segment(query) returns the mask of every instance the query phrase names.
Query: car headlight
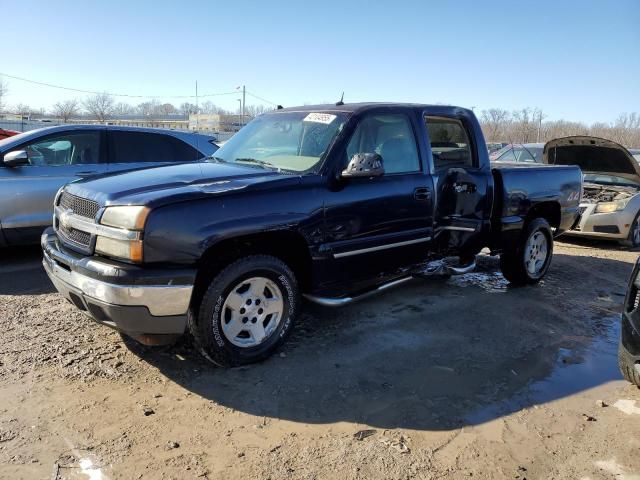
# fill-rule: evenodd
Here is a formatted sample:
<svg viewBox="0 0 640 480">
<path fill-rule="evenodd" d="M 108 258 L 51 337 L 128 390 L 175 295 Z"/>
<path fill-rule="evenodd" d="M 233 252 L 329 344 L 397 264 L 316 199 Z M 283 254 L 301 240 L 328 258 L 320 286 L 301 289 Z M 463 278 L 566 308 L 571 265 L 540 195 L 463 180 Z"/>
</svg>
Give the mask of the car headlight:
<svg viewBox="0 0 640 480">
<path fill-rule="evenodd" d="M 150 210 L 148 207 L 140 206 L 114 206 L 106 208 L 100 220 L 100 224 L 104 225 L 132 230 L 143 230 L 146 219 Z"/>
<path fill-rule="evenodd" d="M 623 210 L 629 202 L 629 199 L 625 199 L 621 200 L 617 200 L 612 202 L 602 202 L 597 204 L 595 209 L 595 213 L 611 213 L 617 211 Z"/>
<path fill-rule="evenodd" d="M 107 207 L 100 218 L 100 224 L 111 227 L 133 231 L 139 231 L 143 230 L 150 208 L 141 206 L 115 206 L 111 207 Z M 95 249 L 96 253 L 102 254 L 111 257 L 129 260 L 129 261 L 139 263 L 143 261 L 143 244 L 141 239 L 127 239 L 111 238 L 105 231 L 105 235 L 97 234 Z"/>
</svg>

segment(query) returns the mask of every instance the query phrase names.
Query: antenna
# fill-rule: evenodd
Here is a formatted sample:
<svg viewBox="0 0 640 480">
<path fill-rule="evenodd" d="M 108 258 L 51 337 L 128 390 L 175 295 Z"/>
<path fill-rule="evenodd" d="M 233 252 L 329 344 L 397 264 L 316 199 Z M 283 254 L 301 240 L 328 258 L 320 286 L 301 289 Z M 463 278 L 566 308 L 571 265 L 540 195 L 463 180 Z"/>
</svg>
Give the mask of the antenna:
<svg viewBox="0 0 640 480">
<path fill-rule="evenodd" d="M 343 90 L 341 97 L 341 99 L 334 105 L 339 106 L 345 105 L 344 104 L 344 100 L 343 102 L 344 96 L 344 92 Z"/>
</svg>

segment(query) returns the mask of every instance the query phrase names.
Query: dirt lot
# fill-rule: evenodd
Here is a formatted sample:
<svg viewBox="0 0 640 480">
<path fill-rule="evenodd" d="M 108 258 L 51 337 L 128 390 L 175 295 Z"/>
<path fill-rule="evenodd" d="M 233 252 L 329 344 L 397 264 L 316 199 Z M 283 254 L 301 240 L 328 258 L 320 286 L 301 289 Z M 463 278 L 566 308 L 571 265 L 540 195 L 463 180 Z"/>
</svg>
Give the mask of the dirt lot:
<svg viewBox="0 0 640 480">
<path fill-rule="evenodd" d="M 159 349 L 126 348 L 117 333 L 91 322 L 56 294 L 41 269 L 38 249 L 4 251 L 0 264 L 0 479 L 47 479 L 186 478 L 231 479 L 239 478 L 284 479 L 527 478 L 640 479 L 640 391 L 622 381 L 616 365 L 619 314 L 630 269 L 637 255 L 608 244 L 558 243 L 553 266 L 542 285 L 518 289 L 508 288 L 494 259 L 483 257 L 477 273 L 451 279 L 417 280 L 383 296 L 336 311 L 308 305 L 288 345 L 272 359 L 256 366 L 224 370 L 206 364 L 187 342 Z"/>
</svg>

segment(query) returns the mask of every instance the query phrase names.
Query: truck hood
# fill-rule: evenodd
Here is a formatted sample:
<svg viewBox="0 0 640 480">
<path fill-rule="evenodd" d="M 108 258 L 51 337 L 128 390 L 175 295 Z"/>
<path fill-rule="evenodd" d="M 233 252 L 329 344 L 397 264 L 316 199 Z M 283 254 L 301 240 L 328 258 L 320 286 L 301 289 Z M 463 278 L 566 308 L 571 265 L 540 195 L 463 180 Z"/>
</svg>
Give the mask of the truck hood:
<svg viewBox="0 0 640 480">
<path fill-rule="evenodd" d="M 155 207 L 170 203 L 213 195 L 218 195 L 279 181 L 288 182 L 299 182 L 301 177 L 255 167 L 207 162 L 200 162 L 143 169 L 103 175 L 70 183 L 64 189 L 73 195 L 97 201 L 101 205 L 146 205 Z"/>
<path fill-rule="evenodd" d="M 572 136 L 552 140 L 546 143 L 543 154 L 543 163 L 562 165 L 577 165 L 586 173 L 600 173 L 618 176 L 640 183 L 640 167 L 626 148 L 612 141 L 600 138 L 587 136 Z"/>
</svg>

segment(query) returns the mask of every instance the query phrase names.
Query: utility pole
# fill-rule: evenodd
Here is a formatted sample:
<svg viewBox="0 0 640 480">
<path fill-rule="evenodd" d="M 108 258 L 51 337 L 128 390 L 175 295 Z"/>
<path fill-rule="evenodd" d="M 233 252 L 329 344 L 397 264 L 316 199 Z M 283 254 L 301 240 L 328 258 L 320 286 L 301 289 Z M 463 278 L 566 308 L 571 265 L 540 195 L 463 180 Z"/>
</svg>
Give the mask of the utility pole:
<svg viewBox="0 0 640 480">
<path fill-rule="evenodd" d="M 199 130 L 199 112 L 198 93 L 198 83 L 196 79 L 195 85 L 196 105 L 196 113 L 195 111 L 196 119 L 196 132 L 200 131 Z"/>
<path fill-rule="evenodd" d="M 241 113 L 242 113 L 241 127 L 242 126 L 244 126 L 245 110 L 246 90 L 245 85 L 243 85 L 242 107 Z"/>
<path fill-rule="evenodd" d="M 539 114 L 538 122 L 537 137 L 537 143 L 541 142 L 540 141 L 541 128 L 542 118 L 542 111 L 540 111 Z"/>
</svg>

